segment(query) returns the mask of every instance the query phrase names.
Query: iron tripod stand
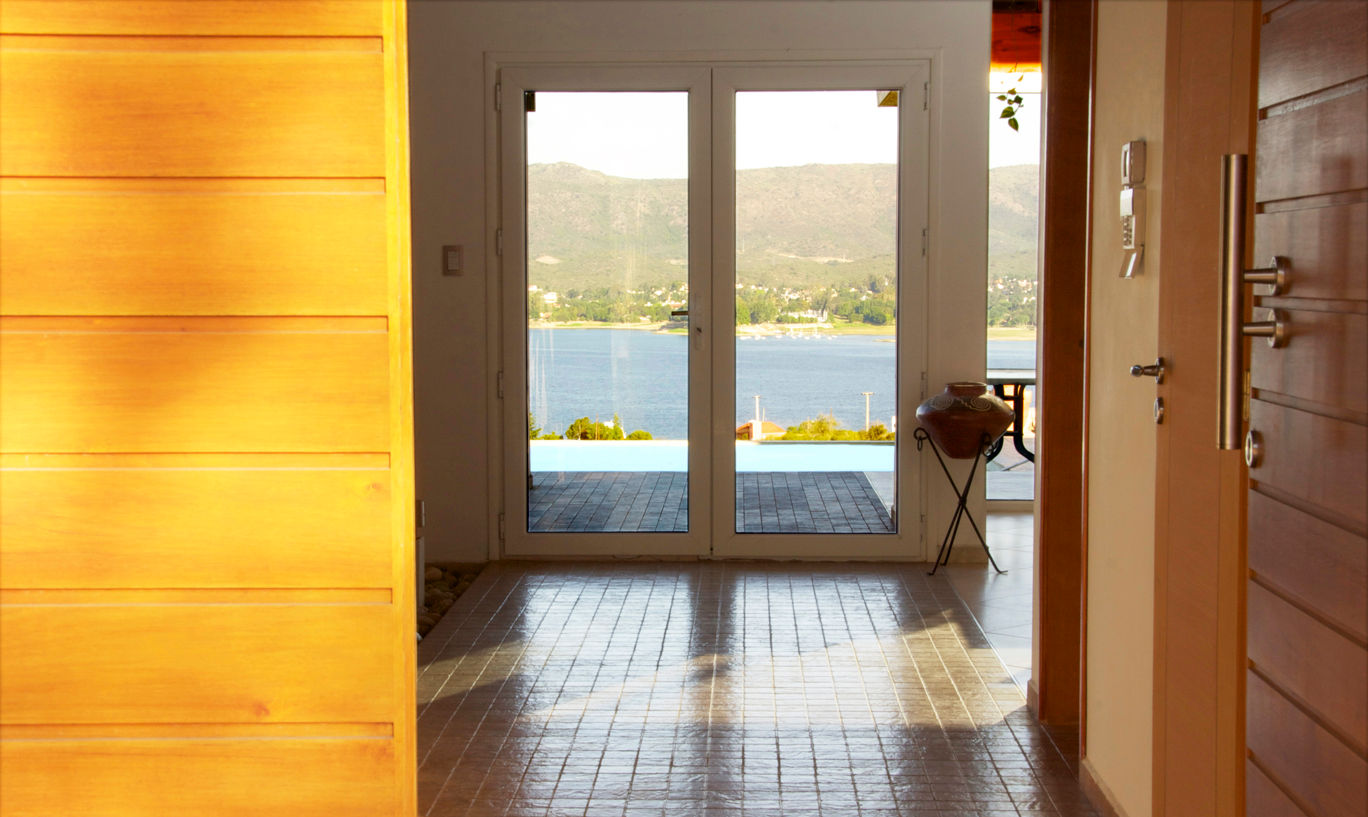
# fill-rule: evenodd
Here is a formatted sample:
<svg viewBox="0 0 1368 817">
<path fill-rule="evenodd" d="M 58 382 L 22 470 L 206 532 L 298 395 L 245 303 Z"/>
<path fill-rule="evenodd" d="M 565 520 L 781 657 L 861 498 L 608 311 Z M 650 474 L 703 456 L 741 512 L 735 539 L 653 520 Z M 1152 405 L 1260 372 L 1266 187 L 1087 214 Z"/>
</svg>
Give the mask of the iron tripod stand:
<svg viewBox="0 0 1368 817">
<path fill-rule="evenodd" d="M 967 518 L 974 532 L 977 536 L 993 568 L 1000 574 L 1006 572 L 997 565 L 983 535 L 967 509 L 967 501 L 979 463 L 993 442 L 987 433 L 983 434 L 970 471 L 962 492 L 956 483 L 938 448 L 924 428 L 918 427 L 914 432 L 914 438 L 919 452 L 925 443 L 929 443 L 947 479 L 957 496 L 957 506 L 937 555 L 935 563 L 928 575 L 934 575 L 940 566 L 948 564 L 961 521 Z"/>
</svg>

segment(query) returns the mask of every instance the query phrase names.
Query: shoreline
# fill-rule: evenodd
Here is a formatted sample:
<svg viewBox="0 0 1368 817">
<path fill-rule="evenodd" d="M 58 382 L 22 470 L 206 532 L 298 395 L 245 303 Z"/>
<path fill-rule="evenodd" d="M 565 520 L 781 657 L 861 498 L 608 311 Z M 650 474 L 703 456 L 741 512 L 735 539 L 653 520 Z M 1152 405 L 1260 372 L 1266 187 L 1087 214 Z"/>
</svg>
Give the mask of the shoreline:
<svg viewBox="0 0 1368 817">
<path fill-rule="evenodd" d="M 891 339 L 895 337 L 896 326 L 876 326 L 864 324 L 750 324 L 737 327 L 737 335 L 754 337 L 791 336 L 808 334 L 873 336 Z M 659 323 L 655 322 L 635 323 L 565 322 L 537 321 L 528 323 L 528 329 L 619 330 L 644 331 L 653 333 L 682 335 L 687 332 L 686 324 L 680 323 Z M 988 340 L 1036 340 L 1036 329 L 1023 327 L 987 327 Z"/>
</svg>

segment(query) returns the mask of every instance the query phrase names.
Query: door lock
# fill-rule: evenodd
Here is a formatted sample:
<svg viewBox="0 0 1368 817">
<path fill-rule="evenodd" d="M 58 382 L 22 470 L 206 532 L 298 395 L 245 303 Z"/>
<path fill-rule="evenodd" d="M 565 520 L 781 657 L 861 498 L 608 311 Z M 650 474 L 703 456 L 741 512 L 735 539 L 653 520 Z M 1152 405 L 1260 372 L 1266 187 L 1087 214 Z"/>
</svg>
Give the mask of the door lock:
<svg viewBox="0 0 1368 817">
<path fill-rule="evenodd" d="M 1263 447 L 1261 435 L 1256 431 L 1251 429 L 1247 432 L 1244 442 L 1244 459 L 1247 467 L 1251 469 L 1261 466 L 1263 455 Z"/>
<path fill-rule="evenodd" d="M 1157 397 L 1154 402 L 1154 406 L 1153 410 L 1154 416 L 1154 420 L 1156 424 L 1162 424 L 1165 414 L 1165 405 L 1162 397 Z"/>
</svg>

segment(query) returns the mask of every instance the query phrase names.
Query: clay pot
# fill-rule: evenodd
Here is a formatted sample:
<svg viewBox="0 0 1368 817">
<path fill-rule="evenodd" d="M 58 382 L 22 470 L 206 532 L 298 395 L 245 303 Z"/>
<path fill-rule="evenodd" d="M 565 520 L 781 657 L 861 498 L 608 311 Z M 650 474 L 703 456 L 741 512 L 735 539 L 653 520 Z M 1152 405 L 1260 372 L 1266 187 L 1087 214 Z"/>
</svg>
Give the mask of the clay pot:
<svg viewBox="0 0 1368 817">
<path fill-rule="evenodd" d="M 916 414 L 919 424 L 924 427 L 936 445 L 944 455 L 953 458 L 970 459 L 976 457 L 985 432 L 991 442 L 997 440 L 1011 424 L 1013 419 L 1012 409 L 992 392 L 984 382 L 948 382 L 943 392 L 933 396 L 918 407 Z"/>
</svg>

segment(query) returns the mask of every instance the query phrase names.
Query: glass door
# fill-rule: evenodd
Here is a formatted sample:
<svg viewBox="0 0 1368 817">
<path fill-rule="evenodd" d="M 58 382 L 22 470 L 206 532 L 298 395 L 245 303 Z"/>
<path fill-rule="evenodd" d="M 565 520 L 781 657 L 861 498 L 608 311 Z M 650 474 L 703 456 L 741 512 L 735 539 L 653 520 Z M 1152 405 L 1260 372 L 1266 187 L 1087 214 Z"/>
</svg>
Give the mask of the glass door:
<svg viewBox="0 0 1368 817">
<path fill-rule="evenodd" d="M 923 395 L 927 159 L 926 62 L 903 63 L 731 66 L 519 66 L 500 69 L 498 90 L 502 250 L 503 548 L 508 556 L 667 555 L 906 559 L 923 557 L 916 447 L 898 438 L 899 418 L 910 418 Z"/>
<path fill-rule="evenodd" d="M 920 554 L 920 513 L 898 514 L 920 506 L 914 446 L 899 431 L 899 417 L 911 422 L 921 395 L 925 266 L 921 243 L 926 211 L 926 112 L 923 108 L 924 67 L 773 67 L 718 70 L 714 84 L 714 236 L 715 300 L 718 323 L 714 360 L 715 554 L 727 556 L 906 558 Z M 722 418 L 733 419 L 723 435 Z"/>
<path fill-rule="evenodd" d="M 707 459 L 700 441 L 708 424 L 705 313 L 709 288 L 707 233 L 690 225 L 707 223 L 708 147 L 708 72 L 699 69 L 570 67 L 507 69 L 500 74 L 502 142 L 505 424 L 512 431 L 505 442 L 505 551 L 511 555 L 699 555 L 707 552 Z"/>
</svg>

